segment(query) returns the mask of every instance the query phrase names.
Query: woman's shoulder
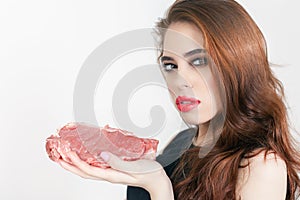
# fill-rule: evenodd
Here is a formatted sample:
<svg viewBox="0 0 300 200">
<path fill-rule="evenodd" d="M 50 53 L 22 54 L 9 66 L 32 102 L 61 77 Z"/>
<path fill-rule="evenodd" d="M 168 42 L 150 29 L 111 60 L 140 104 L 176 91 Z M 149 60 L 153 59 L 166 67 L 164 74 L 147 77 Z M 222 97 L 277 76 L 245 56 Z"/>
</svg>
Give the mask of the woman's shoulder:
<svg viewBox="0 0 300 200">
<path fill-rule="evenodd" d="M 287 183 L 287 172 L 286 165 L 285 161 L 274 152 L 267 152 L 264 150 L 260 152 L 253 152 L 255 156 L 249 158 L 245 157 L 241 162 L 241 166 L 247 166 L 245 167 L 241 167 L 239 170 L 237 186 L 237 194 L 241 196 L 243 200 L 254 199 L 260 200 L 261 199 L 270 199 L 277 200 L 285 199 L 286 195 Z"/>
<path fill-rule="evenodd" d="M 266 168 L 272 167 L 271 168 L 271 169 L 283 168 L 285 169 L 286 168 L 286 164 L 285 162 L 279 155 L 272 151 L 269 151 L 257 149 L 258 150 L 253 151 L 245 156 L 244 157 L 241 162 L 241 166 L 249 164 L 250 168 L 257 168 L 261 169 L 261 167 Z M 240 168 L 243 169 L 245 168 Z"/>
</svg>

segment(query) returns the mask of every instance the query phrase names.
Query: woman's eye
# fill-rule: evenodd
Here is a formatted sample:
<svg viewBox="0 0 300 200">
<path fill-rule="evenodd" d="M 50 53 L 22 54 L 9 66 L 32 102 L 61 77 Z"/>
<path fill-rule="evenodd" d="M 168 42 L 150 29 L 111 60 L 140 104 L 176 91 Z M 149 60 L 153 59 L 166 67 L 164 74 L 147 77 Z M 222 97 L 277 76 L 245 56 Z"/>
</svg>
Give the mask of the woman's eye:
<svg viewBox="0 0 300 200">
<path fill-rule="evenodd" d="M 163 66 L 163 67 L 165 71 L 172 71 L 175 67 L 176 69 L 176 65 L 171 63 L 166 63 L 161 65 Z"/>
<path fill-rule="evenodd" d="M 195 66 L 203 66 L 207 65 L 207 58 L 205 57 L 200 57 L 202 58 L 197 58 L 192 61 L 191 64 Z"/>
</svg>

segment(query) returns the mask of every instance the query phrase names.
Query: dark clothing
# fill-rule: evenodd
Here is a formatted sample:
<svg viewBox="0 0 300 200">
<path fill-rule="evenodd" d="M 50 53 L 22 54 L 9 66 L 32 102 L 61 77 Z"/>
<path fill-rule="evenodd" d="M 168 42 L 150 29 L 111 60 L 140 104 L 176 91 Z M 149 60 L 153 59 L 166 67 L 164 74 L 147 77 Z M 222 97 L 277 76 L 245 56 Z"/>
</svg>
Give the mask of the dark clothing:
<svg viewBox="0 0 300 200">
<path fill-rule="evenodd" d="M 192 140 L 195 135 L 196 131 L 196 129 L 192 128 L 184 130 L 179 133 L 178 133 L 176 137 L 167 145 L 162 154 L 157 157 L 156 160 L 158 162 L 163 166 L 165 171 L 168 176 L 169 178 L 179 162 L 180 155 L 186 150 L 191 147 L 193 147 Z M 148 191 L 140 187 L 127 186 L 127 200 L 151 200 Z"/>
</svg>

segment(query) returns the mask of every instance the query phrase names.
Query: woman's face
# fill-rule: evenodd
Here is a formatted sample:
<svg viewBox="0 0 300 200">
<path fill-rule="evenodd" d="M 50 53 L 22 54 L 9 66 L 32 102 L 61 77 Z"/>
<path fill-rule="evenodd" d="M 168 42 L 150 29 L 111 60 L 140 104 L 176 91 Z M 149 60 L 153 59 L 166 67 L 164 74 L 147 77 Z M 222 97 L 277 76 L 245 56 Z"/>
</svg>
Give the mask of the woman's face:
<svg viewBox="0 0 300 200">
<path fill-rule="evenodd" d="M 163 45 L 163 53 L 160 59 L 162 72 L 164 76 L 170 93 L 171 98 L 176 108 L 180 113 L 183 119 L 186 123 L 196 125 L 203 124 L 212 119 L 221 108 L 219 93 L 215 79 L 213 76 L 210 68 L 212 64 L 203 46 L 203 39 L 201 31 L 194 25 L 186 22 L 177 22 L 171 24 L 168 28 L 165 35 Z"/>
</svg>

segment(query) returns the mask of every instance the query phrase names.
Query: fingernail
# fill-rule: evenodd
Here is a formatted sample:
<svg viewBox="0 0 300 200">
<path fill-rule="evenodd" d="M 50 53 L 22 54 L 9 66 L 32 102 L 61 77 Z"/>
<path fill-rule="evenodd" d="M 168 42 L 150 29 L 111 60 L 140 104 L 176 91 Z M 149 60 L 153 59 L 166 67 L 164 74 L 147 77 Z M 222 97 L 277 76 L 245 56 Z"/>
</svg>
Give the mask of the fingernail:
<svg viewBox="0 0 300 200">
<path fill-rule="evenodd" d="M 109 154 L 105 152 L 101 152 L 100 156 L 104 161 L 108 161 L 109 159 Z"/>
</svg>

